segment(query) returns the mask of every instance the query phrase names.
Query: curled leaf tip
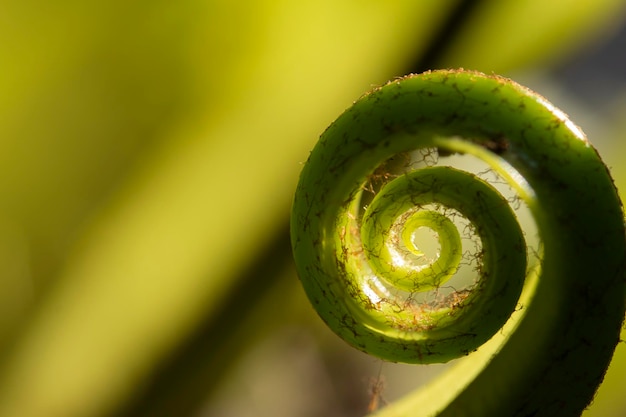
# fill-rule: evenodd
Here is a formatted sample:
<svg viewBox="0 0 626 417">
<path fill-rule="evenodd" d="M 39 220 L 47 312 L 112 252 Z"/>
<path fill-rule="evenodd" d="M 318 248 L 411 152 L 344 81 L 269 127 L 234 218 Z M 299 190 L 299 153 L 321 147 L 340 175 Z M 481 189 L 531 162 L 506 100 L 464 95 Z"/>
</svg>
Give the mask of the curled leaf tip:
<svg viewBox="0 0 626 417">
<path fill-rule="evenodd" d="M 517 324 L 474 380 L 463 386 L 456 398 L 438 406 L 439 415 L 452 415 L 462 408 L 467 415 L 578 415 L 590 401 L 606 369 L 618 339 L 624 312 L 626 246 L 622 206 L 607 169 L 578 126 L 540 95 L 506 78 L 461 69 L 432 71 L 393 80 L 363 96 L 326 129 L 303 168 L 293 203 L 291 226 L 292 245 L 298 273 L 311 303 L 331 329 L 354 347 L 389 361 L 416 363 L 446 362 L 473 352 L 494 336 L 515 315 Z M 530 287 L 533 294 L 520 298 Z"/>
</svg>

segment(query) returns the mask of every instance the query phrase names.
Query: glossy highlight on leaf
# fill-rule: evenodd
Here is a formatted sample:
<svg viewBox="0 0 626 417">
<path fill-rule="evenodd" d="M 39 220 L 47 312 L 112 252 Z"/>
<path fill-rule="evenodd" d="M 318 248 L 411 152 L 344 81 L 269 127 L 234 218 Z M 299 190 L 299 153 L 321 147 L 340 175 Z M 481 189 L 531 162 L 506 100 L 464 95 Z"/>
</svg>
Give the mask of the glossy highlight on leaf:
<svg viewBox="0 0 626 417">
<path fill-rule="evenodd" d="M 310 301 L 330 328 L 354 347 L 386 360 L 414 363 L 444 362 L 470 354 L 499 332 L 507 336 L 476 366 L 472 379 L 458 386 L 457 391 L 409 415 L 466 416 L 579 415 L 592 397 L 603 376 L 618 339 L 624 311 L 626 248 L 622 207 L 606 167 L 578 127 L 543 97 L 505 78 L 461 70 L 442 70 L 404 77 L 368 93 L 343 113 L 322 135 L 302 171 L 293 206 L 291 227 L 292 245 L 298 272 Z M 451 155 L 477 158 L 497 180 L 491 185 L 479 176 L 447 165 Z M 519 224 L 516 206 L 525 205 L 538 229 L 539 241 L 536 249 L 526 242 L 531 237 Z M 517 196 L 501 195 L 495 186 L 504 181 Z M 540 252 L 535 266 L 527 261 Z"/>
</svg>

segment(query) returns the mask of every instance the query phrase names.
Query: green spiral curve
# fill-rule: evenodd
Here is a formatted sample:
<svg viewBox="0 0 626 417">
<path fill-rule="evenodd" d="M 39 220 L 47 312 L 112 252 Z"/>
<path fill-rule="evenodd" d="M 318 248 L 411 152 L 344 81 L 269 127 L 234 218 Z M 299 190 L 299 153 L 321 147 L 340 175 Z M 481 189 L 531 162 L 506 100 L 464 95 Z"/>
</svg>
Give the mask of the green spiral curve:
<svg viewBox="0 0 626 417">
<path fill-rule="evenodd" d="M 407 415 L 452 416 L 578 416 L 595 394 L 618 341 L 625 308 L 626 250 L 623 209 L 607 169 L 578 127 L 541 96 L 505 78 L 460 70 L 443 70 L 408 76 L 391 82 L 360 98 L 323 133 L 302 171 L 293 204 L 291 225 L 292 245 L 298 273 L 310 301 L 329 327 L 352 346 L 386 360 L 413 363 L 445 362 L 473 352 L 499 332 L 514 311 L 523 306 L 522 316 L 504 343 L 485 356 L 470 379 L 456 387 L 454 394 L 437 395 L 432 404 Z M 527 267 L 529 251 L 510 200 L 478 176 L 451 167 L 420 163 L 430 151 L 442 156 L 453 154 L 474 155 L 509 182 L 531 212 L 541 240 L 540 268 Z M 531 295 L 520 301 L 525 279 L 539 269 Z M 464 281 L 456 277 L 461 264 L 470 264 L 474 277 Z M 437 250 L 427 255 L 423 248 L 424 230 Z"/>
</svg>

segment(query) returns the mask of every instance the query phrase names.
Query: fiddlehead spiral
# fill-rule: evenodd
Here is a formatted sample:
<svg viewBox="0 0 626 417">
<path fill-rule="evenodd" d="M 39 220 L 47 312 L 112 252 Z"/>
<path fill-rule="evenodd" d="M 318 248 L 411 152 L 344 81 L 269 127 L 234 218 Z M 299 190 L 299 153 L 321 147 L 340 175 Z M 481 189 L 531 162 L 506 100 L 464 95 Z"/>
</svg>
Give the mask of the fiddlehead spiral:
<svg viewBox="0 0 626 417">
<path fill-rule="evenodd" d="M 302 171 L 294 201 L 291 226 L 292 244 L 298 272 L 310 300 L 326 323 L 352 346 L 387 360 L 415 363 L 445 362 L 476 350 L 500 330 L 517 306 L 527 274 L 540 269 L 536 287 L 513 334 L 485 362 L 474 380 L 460 387 L 456 397 L 440 402 L 429 415 L 578 415 L 589 402 L 604 373 L 617 342 L 624 313 L 626 247 L 622 207 L 608 171 L 582 133 L 565 115 L 536 93 L 500 77 L 460 70 L 431 72 L 398 79 L 362 97 L 324 132 Z M 517 192 L 517 197 L 505 196 L 477 175 L 434 164 L 453 155 L 473 155 L 489 167 L 489 171 Z M 529 251 L 513 207 L 523 200 L 536 224 L 541 243 L 541 267 L 527 267 Z"/>
</svg>

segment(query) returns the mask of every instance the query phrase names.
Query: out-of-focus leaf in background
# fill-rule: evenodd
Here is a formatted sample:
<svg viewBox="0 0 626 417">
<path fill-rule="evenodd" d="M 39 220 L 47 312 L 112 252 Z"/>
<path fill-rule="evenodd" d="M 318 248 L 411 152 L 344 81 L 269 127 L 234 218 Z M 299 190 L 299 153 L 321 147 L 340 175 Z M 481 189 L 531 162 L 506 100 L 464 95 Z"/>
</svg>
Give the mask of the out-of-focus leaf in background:
<svg viewBox="0 0 626 417">
<path fill-rule="evenodd" d="M 287 380 L 327 381 L 325 372 L 298 367 L 300 357 L 338 357 L 298 288 L 291 266 L 286 230 L 291 195 L 302 163 L 322 130 L 363 91 L 392 77 L 439 66 L 455 66 L 520 75 L 547 72 L 571 53 L 588 46 L 622 22 L 623 1 L 567 1 L 319 1 L 315 2 L 198 0 L 137 2 L 7 1 L 0 5 L 0 382 L 0 416 L 196 415 L 213 393 L 229 383 L 228 376 L 251 367 L 241 356 L 286 327 L 283 320 L 295 327 L 307 326 L 321 341 L 301 344 L 289 357 Z M 277 377 L 264 387 L 301 402 L 301 415 L 311 415 L 350 403 L 341 397 L 355 394 L 336 385 L 319 390 L 336 391 L 334 404 L 320 405 L 315 392 L 300 396 Z M 260 355 L 266 374 L 278 373 L 266 356 Z M 208 405 L 206 415 L 228 415 Z M 366 390 L 357 380 L 353 391 Z"/>
</svg>

